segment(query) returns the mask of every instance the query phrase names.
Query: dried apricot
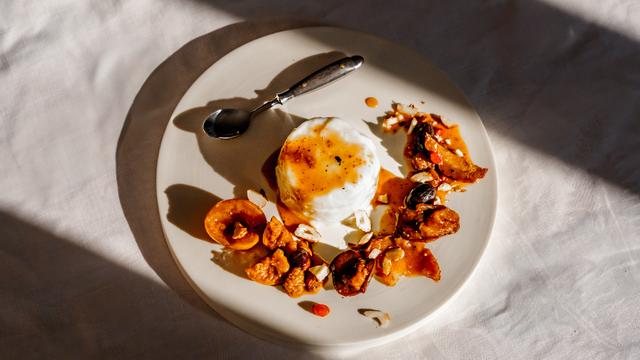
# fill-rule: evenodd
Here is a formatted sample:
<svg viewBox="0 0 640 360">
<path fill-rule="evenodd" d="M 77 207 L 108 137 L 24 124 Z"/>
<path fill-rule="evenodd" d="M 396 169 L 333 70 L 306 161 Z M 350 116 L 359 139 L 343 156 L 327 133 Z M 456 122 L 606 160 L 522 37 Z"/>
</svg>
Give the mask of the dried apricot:
<svg viewBox="0 0 640 360">
<path fill-rule="evenodd" d="M 246 250 L 252 248 L 259 240 L 266 223 L 266 217 L 260 208 L 256 205 L 247 200 L 237 199 L 219 201 L 215 206 L 213 206 L 206 216 L 204 222 L 206 232 L 213 240 L 227 247 L 238 250 Z"/>
</svg>

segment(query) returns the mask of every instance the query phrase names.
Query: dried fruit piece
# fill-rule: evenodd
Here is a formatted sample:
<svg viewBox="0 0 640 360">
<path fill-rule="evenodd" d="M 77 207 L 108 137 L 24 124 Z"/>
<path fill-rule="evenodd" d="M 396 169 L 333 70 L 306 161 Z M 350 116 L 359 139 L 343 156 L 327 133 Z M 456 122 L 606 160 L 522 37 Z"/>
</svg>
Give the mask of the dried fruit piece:
<svg viewBox="0 0 640 360">
<path fill-rule="evenodd" d="M 298 297 L 304 294 L 305 292 L 304 270 L 296 267 L 291 270 L 286 277 L 284 282 L 283 287 L 287 294 L 291 297 Z"/>
<path fill-rule="evenodd" d="M 359 252 L 352 250 L 348 250 L 335 257 L 330 266 L 334 287 L 338 293 L 344 296 L 353 296 L 359 293 L 364 293 L 371 278 L 373 271 L 374 261 L 372 260 L 363 258 Z"/>
<path fill-rule="evenodd" d="M 282 222 L 275 217 L 272 217 L 265 229 L 262 238 L 262 242 L 268 249 L 274 250 L 277 248 L 282 247 L 294 242 L 292 234 L 288 231 Z"/>
<path fill-rule="evenodd" d="M 330 308 L 327 305 L 323 304 L 317 303 L 313 305 L 311 309 L 313 313 L 317 316 L 323 317 L 327 316 L 330 312 Z"/>
<path fill-rule="evenodd" d="M 306 291 L 310 293 L 315 293 L 319 292 L 322 287 L 323 287 L 324 281 L 320 280 L 313 274 L 309 272 L 305 272 L 304 277 L 304 282 Z"/>
<path fill-rule="evenodd" d="M 245 272 L 250 279 L 257 282 L 267 285 L 275 285 L 281 282 L 284 274 L 288 272 L 290 267 L 287 259 L 284 253 L 281 249 L 277 249 L 271 256 L 266 257 L 245 269 Z"/>
<path fill-rule="evenodd" d="M 311 264 L 311 258 L 310 253 L 303 249 L 299 248 L 289 255 L 289 261 L 292 267 L 299 268 L 305 270 L 309 268 Z"/>
<path fill-rule="evenodd" d="M 227 247 L 238 250 L 247 250 L 254 246 L 260 239 L 260 234 L 264 228 L 266 223 L 266 219 L 264 214 L 258 206 L 247 200 L 239 199 L 231 199 L 218 202 L 207 214 L 204 221 L 205 230 L 213 240 Z M 246 228 L 246 233 L 241 237 L 242 227 Z M 237 234 L 235 229 L 239 229 Z"/>
<path fill-rule="evenodd" d="M 454 233 L 458 231 L 460 227 L 460 220 L 459 216 L 455 211 L 444 206 L 439 206 L 438 208 L 425 214 L 424 220 L 420 225 L 419 229 L 422 236 L 426 240 L 436 238 Z"/>
</svg>

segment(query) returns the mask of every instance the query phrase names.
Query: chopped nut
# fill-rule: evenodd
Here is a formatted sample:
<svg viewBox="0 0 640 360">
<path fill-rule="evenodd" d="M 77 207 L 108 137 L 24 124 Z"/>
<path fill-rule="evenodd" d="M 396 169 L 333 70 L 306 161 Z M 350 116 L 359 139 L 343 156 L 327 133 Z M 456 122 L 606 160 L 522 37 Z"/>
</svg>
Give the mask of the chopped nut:
<svg viewBox="0 0 640 360">
<path fill-rule="evenodd" d="M 371 222 L 369 217 L 366 211 L 362 210 L 356 210 L 356 212 L 354 213 L 356 225 L 357 228 L 365 232 L 370 232 L 371 230 Z"/>
<path fill-rule="evenodd" d="M 373 232 L 369 232 L 369 233 L 364 234 L 360 239 L 357 244 L 359 245 L 363 245 L 369 242 L 373 236 Z"/>
<path fill-rule="evenodd" d="M 442 205 L 442 201 L 441 201 L 440 197 L 436 196 L 433 202 L 434 205 Z"/>
<path fill-rule="evenodd" d="M 390 320 L 390 315 L 387 313 L 377 310 L 365 310 L 361 312 L 364 316 L 365 316 L 370 318 L 377 322 L 378 326 L 382 327 L 386 327 L 389 324 Z"/>
<path fill-rule="evenodd" d="M 304 275 L 304 271 L 299 268 L 293 268 L 289 273 L 286 278 L 283 286 L 287 294 L 291 297 L 298 297 L 304 294 L 305 290 Z"/>
<path fill-rule="evenodd" d="M 463 152 L 459 149 L 455 149 L 455 154 L 460 157 L 463 157 L 464 156 Z"/>
<path fill-rule="evenodd" d="M 411 176 L 410 179 L 412 182 L 425 183 L 432 181 L 433 181 L 433 177 L 430 173 L 426 172 L 420 172 Z"/>
<path fill-rule="evenodd" d="M 445 182 L 442 182 L 438 187 L 438 191 L 441 191 L 446 192 L 452 190 L 452 186 L 449 184 Z"/>
<path fill-rule="evenodd" d="M 322 264 L 322 265 L 313 266 L 308 269 L 319 281 L 323 281 L 328 275 L 329 273 L 329 269 L 327 265 L 326 264 Z"/>
<path fill-rule="evenodd" d="M 375 248 L 368 254 L 368 258 L 373 259 L 380 255 L 381 251 L 380 249 L 376 248 Z"/>
<path fill-rule="evenodd" d="M 377 199 L 379 203 L 386 204 L 389 202 L 388 195 L 389 194 L 385 194 L 387 193 L 379 195 Z"/>
<path fill-rule="evenodd" d="M 451 145 L 451 140 L 448 138 L 447 138 L 444 140 L 447 145 Z"/>
<path fill-rule="evenodd" d="M 413 131 L 415 127 L 418 123 L 417 119 L 413 118 L 411 122 L 409 127 L 407 131 L 407 134 L 411 134 Z"/>
<path fill-rule="evenodd" d="M 314 228 L 309 225 L 305 224 L 299 224 L 294 233 L 297 237 L 314 242 L 320 241 L 321 240 L 321 236 L 319 232 Z"/>
<path fill-rule="evenodd" d="M 385 255 L 385 258 L 389 258 L 392 261 L 397 261 L 401 259 L 405 256 L 405 251 L 401 248 L 393 248 L 395 249 L 388 250 Z"/>
<path fill-rule="evenodd" d="M 234 229 L 232 237 L 232 239 L 236 239 L 234 240 L 240 239 L 247 235 L 248 231 L 248 230 L 243 224 L 239 222 L 235 222 L 234 225 Z"/>
<path fill-rule="evenodd" d="M 248 190 L 247 191 L 247 197 L 249 201 L 250 201 L 259 207 L 262 208 L 267 205 L 267 199 L 262 194 L 250 189 Z"/>
</svg>

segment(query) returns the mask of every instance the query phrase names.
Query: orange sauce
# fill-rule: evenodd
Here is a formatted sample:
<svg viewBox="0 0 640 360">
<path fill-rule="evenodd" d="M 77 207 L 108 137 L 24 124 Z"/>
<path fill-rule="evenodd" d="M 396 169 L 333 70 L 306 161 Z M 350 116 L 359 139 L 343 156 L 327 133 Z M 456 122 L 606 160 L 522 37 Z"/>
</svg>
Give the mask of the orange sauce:
<svg viewBox="0 0 640 360">
<path fill-rule="evenodd" d="M 280 151 L 279 147 L 266 159 L 261 169 L 261 171 L 271 189 L 278 192 L 278 188 L 276 176 L 276 168 Z M 278 212 L 283 222 L 288 229 L 293 232 L 298 224 L 308 224 L 306 220 L 289 209 L 280 200 L 278 195 L 277 208 Z"/>
<path fill-rule="evenodd" d="M 374 97 L 367 97 L 365 100 L 365 104 L 369 107 L 374 108 L 378 106 L 378 100 Z"/>
<path fill-rule="evenodd" d="M 379 175 L 378 186 L 374 202 L 377 202 L 378 196 L 381 195 L 386 194 L 388 198 L 388 203 L 392 208 L 396 209 L 403 205 L 406 196 L 413 187 L 413 183 L 408 179 L 397 176 L 385 169 L 381 169 Z"/>
<path fill-rule="evenodd" d="M 362 151 L 361 145 L 349 143 L 343 139 L 339 133 L 334 131 L 325 129 L 325 125 L 319 125 L 312 129 L 312 134 L 295 139 L 286 143 L 281 150 L 279 161 L 286 164 L 287 168 L 298 180 L 295 197 L 297 201 L 304 201 L 342 187 L 349 183 L 356 183 L 361 177 L 357 170 L 365 161 L 358 156 Z"/>
<path fill-rule="evenodd" d="M 394 261 L 389 274 L 385 276 L 378 267 L 376 274 L 378 279 L 383 283 L 387 285 L 395 285 L 402 276 L 425 276 L 439 282 L 441 275 L 440 269 L 437 260 L 430 250 L 426 247 L 424 243 L 418 242 L 413 242 L 401 240 L 396 243 L 404 250 L 404 257 L 398 261 Z"/>
</svg>

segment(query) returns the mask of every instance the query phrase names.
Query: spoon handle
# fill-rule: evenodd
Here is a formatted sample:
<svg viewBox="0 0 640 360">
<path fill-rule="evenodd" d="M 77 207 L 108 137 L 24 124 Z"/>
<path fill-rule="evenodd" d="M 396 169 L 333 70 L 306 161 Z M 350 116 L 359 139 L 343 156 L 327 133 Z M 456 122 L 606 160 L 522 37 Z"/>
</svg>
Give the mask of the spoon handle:
<svg viewBox="0 0 640 360">
<path fill-rule="evenodd" d="M 276 98 L 280 104 L 283 104 L 292 98 L 312 91 L 322 87 L 348 74 L 361 66 L 364 62 L 364 57 L 357 55 L 338 60 L 318 70 L 304 78 L 287 90 L 277 95 Z"/>
</svg>

